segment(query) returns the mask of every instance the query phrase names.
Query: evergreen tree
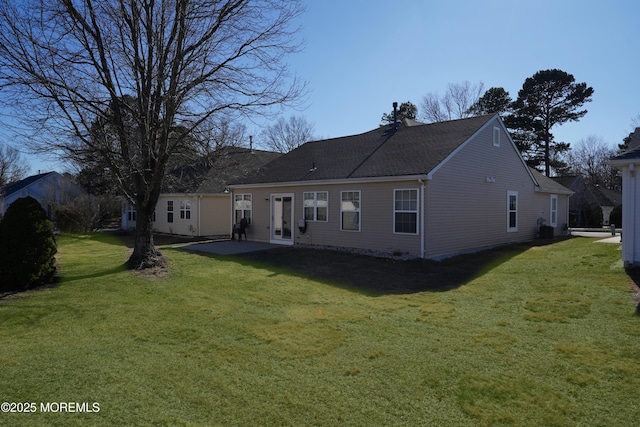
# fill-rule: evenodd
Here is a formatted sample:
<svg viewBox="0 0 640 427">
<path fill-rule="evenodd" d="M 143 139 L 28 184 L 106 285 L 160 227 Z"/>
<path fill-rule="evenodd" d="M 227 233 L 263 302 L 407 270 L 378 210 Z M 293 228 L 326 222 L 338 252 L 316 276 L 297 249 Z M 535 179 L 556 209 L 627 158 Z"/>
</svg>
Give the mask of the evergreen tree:
<svg viewBox="0 0 640 427">
<path fill-rule="evenodd" d="M 18 199 L 9 206 L 4 217 L 0 223 L 0 287 L 0 291 L 22 290 L 44 284 L 51 280 L 55 272 L 55 253 L 57 252 L 52 223 L 46 217 L 46 213 L 37 201 L 30 197 Z"/>
<path fill-rule="evenodd" d="M 590 102 L 594 90 L 585 83 L 576 83 L 574 76 L 558 69 L 537 71 L 533 76 L 526 79 L 516 101 L 512 105 L 514 112 L 513 117 L 507 121 L 507 126 L 515 130 L 515 134 L 521 133 L 520 148 L 529 151 L 528 160 L 534 167 L 544 163 L 545 173 L 549 177 L 551 167 L 561 167 L 562 163 L 558 160 L 554 165 L 554 158 L 559 159 L 559 155 L 569 149 L 569 144 L 555 141 L 551 129 L 555 126 L 571 121 L 577 121 L 587 113 L 587 109 L 580 109 L 586 102 Z"/>
</svg>

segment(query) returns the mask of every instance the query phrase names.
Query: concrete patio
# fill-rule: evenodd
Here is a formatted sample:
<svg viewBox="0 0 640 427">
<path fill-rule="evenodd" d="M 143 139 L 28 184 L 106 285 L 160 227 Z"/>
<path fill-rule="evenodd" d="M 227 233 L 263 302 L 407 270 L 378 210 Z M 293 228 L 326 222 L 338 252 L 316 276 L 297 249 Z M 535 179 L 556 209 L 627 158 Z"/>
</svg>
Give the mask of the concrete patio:
<svg viewBox="0 0 640 427">
<path fill-rule="evenodd" d="M 230 255 L 237 254 L 260 251 L 282 247 L 282 245 L 276 245 L 268 243 L 232 240 L 228 240 L 224 241 L 215 241 L 211 242 L 195 243 L 183 246 L 180 248 L 196 252 L 208 253 L 222 255 Z"/>
</svg>

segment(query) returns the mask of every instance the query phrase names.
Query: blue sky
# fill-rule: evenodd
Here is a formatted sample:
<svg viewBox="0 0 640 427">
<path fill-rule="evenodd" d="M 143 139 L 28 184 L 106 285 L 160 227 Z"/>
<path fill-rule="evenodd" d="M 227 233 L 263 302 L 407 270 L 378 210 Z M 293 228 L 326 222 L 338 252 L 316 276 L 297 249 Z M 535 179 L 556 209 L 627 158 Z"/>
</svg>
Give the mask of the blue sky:
<svg viewBox="0 0 640 427">
<path fill-rule="evenodd" d="M 557 141 L 575 143 L 591 135 L 598 136 L 613 147 L 632 131 L 632 119 L 640 114 L 640 4 L 634 0 L 593 1 L 589 0 L 439 0 L 306 0 L 307 10 L 301 19 L 305 50 L 289 59 L 291 70 L 308 82 L 309 92 L 305 110 L 285 110 L 284 115 L 301 115 L 314 124 L 316 136 L 328 138 L 362 133 L 378 126 L 383 113 L 392 111 L 392 102 L 411 101 L 419 107 L 423 96 L 430 92 L 443 93 L 449 83 L 484 83 L 485 90 L 491 87 L 503 87 L 515 98 L 525 79 L 540 70 L 558 68 L 574 75 L 577 82 L 585 82 L 594 88 L 593 101 L 585 105 L 589 112 L 579 122 L 565 124 L 552 129 Z M 34 172 L 56 166 L 41 159 L 29 158 Z"/>
<path fill-rule="evenodd" d="M 631 122 L 640 112 L 640 24 L 640 3 L 635 1 L 507 0 L 403 0 L 389 1 L 367 0 L 307 0 L 307 11 L 302 20 L 306 50 L 290 60 L 292 68 L 309 83 L 308 109 L 301 111 L 287 111 L 284 115 L 301 114 L 314 124 L 318 137 L 336 137 L 364 132 L 377 126 L 383 113 L 392 111 L 392 102 L 411 101 L 419 107 L 423 96 L 430 92 L 444 93 L 448 83 L 484 83 L 485 90 L 491 87 L 504 87 L 515 100 L 525 80 L 540 70 L 557 68 L 574 75 L 577 82 L 585 82 L 594 88 L 593 101 L 585 105 L 589 112 L 578 122 L 559 126 L 553 129 L 556 140 L 574 143 L 593 134 L 614 146 L 632 131 Z"/>
</svg>

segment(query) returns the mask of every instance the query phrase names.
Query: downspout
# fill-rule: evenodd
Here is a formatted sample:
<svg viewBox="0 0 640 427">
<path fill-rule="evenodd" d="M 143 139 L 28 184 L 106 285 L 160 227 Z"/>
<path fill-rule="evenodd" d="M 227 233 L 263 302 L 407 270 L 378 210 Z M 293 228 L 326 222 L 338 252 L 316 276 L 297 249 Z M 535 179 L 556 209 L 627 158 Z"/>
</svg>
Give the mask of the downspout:
<svg viewBox="0 0 640 427">
<path fill-rule="evenodd" d="M 418 181 L 420 185 L 420 198 L 421 202 L 420 217 L 420 258 L 423 259 L 425 258 L 425 234 L 426 236 L 425 229 L 425 184 L 422 178 L 419 178 Z"/>
<path fill-rule="evenodd" d="M 636 263 L 636 217 L 636 213 L 638 200 L 636 198 L 636 184 L 637 186 L 635 167 L 634 163 L 630 163 L 629 168 L 630 180 L 632 184 L 630 191 L 628 194 L 628 200 L 633 200 L 632 207 L 632 213 L 631 218 L 626 223 L 632 227 L 628 234 L 623 228 L 623 232 L 630 237 L 626 239 L 630 244 L 630 263 L 633 267 Z"/>
<path fill-rule="evenodd" d="M 198 195 L 198 223 L 197 236 L 200 237 L 201 237 L 201 203 L 202 195 Z"/>
</svg>

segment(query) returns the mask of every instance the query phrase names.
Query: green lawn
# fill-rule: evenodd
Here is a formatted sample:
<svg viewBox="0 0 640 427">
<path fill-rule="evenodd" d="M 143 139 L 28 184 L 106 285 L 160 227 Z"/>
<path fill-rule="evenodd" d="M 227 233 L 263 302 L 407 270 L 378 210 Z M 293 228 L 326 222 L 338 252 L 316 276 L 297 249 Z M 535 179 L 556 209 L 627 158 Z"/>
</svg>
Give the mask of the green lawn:
<svg viewBox="0 0 640 427">
<path fill-rule="evenodd" d="M 169 247 L 163 250 L 172 265 L 168 276 L 157 278 L 125 271 L 126 248 L 113 235 L 61 236 L 58 247 L 62 278 L 60 285 L 18 298 L 0 300 L 0 402 L 35 402 L 36 413 L 0 413 L 0 425 L 38 425 L 279 426 L 324 425 L 374 426 L 391 425 L 422 426 L 530 425 L 535 426 L 636 426 L 640 417 L 640 322 L 617 246 L 581 237 L 532 248 L 514 247 L 488 262 L 486 254 L 439 263 L 408 263 L 418 283 L 443 276 L 429 273 L 477 261 L 476 275 L 452 288 L 425 284 L 423 292 L 370 292 L 334 280 L 274 266 L 262 259 L 204 256 Z M 97 402 L 99 413 L 42 412 L 40 403 Z M 317 251 L 305 261 L 317 264 L 337 255 Z M 370 259 L 353 257 L 352 271 Z M 393 282 L 392 269 L 379 274 Z M 395 262 L 394 269 L 402 272 L 403 262 Z"/>
</svg>

